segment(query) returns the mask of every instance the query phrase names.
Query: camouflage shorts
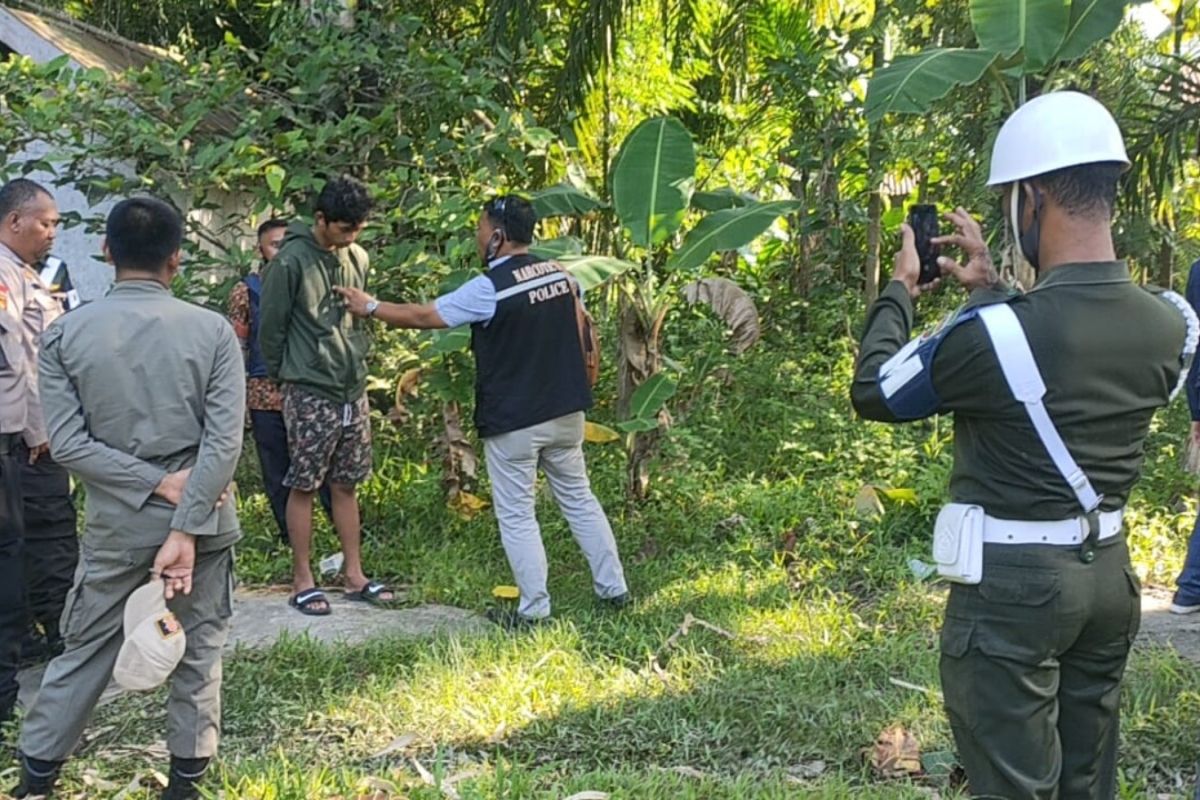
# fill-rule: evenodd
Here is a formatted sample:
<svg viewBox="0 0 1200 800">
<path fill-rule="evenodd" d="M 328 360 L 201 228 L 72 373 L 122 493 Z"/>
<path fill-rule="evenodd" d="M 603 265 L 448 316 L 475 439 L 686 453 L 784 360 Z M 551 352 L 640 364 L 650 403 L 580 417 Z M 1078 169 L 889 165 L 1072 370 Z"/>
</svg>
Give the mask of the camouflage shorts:
<svg viewBox="0 0 1200 800">
<path fill-rule="evenodd" d="M 283 415 L 288 441 L 290 466 L 283 485 L 305 491 L 316 491 L 327 479 L 331 484 L 354 485 L 363 482 L 372 472 L 372 453 L 368 402 L 365 394 L 356 401 L 348 404 L 337 403 L 314 395 L 294 386 L 284 388 Z"/>
</svg>

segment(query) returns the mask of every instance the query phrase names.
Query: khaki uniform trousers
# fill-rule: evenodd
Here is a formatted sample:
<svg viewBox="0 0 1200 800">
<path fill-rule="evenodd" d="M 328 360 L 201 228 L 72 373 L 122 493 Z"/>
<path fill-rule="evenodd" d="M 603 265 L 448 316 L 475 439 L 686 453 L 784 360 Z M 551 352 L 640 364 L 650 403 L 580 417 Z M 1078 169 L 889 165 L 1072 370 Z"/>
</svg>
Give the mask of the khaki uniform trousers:
<svg viewBox="0 0 1200 800">
<path fill-rule="evenodd" d="M 101 694 L 109 684 L 122 640 L 124 603 L 132 592 L 147 582 L 158 547 L 113 551 L 95 550 L 85 541 L 74 583 L 62 617 L 65 651 L 48 665 L 39 693 L 25 719 L 20 738 L 20 749 L 26 756 L 49 761 L 65 761 L 76 747 Z M 233 549 L 229 547 L 208 552 L 197 552 L 191 595 L 174 597 L 168 604 L 181 623 L 187 636 L 186 653 L 169 680 L 167 747 L 172 755 L 182 758 L 201 758 L 215 756 L 220 730 L 222 659 L 232 608 Z"/>
<path fill-rule="evenodd" d="M 941 634 L 941 674 L 945 703 L 961 762 L 966 770 L 972 796 L 1010 800 L 1108 800 L 1115 797 L 1120 688 L 1128 653 L 1140 626 L 1140 585 L 1131 565 L 1123 535 L 1098 543 L 1091 563 L 1081 561 L 1079 548 L 1044 545 L 985 545 L 983 582 L 975 586 L 953 585 Z"/>
</svg>

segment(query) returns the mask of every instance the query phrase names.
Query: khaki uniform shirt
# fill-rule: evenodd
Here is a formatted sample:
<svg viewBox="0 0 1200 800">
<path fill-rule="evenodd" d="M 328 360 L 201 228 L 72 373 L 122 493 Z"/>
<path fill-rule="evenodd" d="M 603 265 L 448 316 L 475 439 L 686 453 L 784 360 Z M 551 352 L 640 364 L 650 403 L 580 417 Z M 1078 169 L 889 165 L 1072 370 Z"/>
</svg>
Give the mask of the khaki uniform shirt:
<svg viewBox="0 0 1200 800">
<path fill-rule="evenodd" d="M 39 339 L 44 330 L 63 312 L 61 306 L 31 266 L 27 265 L 7 246 L 0 244 L 0 433 L 22 433 L 27 446 L 34 447 L 45 443 L 47 439 L 41 406 L 38 395 L 37 366 Z"/>
<path fill-rule="evenodd" d="M 1141 471 L 1145 441 L 1154 412 L 1167 404 L 1180 376 L 1187 325 L 1183 314 L 1169 301 L 1132 283 L 1126 265 L 1120 261 L 1062 265 L 1044 274 L 1030 292 L 1014 299 L 983 291 L 972 295 L 971 304 L 1007 301 L 1019 319 L 1047 388 L 1044 405 L 1070 452 L 1102 497 L 1102 510 L 1122 508 Z M 932 379 L 943 413 L 954 413 L 954 465 L 949 490 L 954 502 L 979 505 L 996 518 L 1018 520 L 1061 520 L 1082 514 L 1074 494 L 1054 465 L 1023 407 L 1012 395 L 984 326 L 977 318 L 951 329 L 932 360 Z M 895 421 L 884 399 L 878 379 L 879 367 L 909 341 L 914 310 L 904 286 L 892 281 L 870 311 L 852 391 L 855 408 L 867 419 Z"/>
<path fill-rule="evenodd" d="M 119 281 L 106 297 L 82 307 L 56 321 L 44 336 L 40 361 L 42 395 L 53 458 L 81 479 L 87 488 L 85 543 L 102 550 L 158 546 L 172 529 L 196 535 L 200 551 L 227 547 L 240 537 L 234 497 L 214 512 L 215 503 L 231 481 L 241 452 L 245 406 L 245 384 L 239 345 L 230 323 L 218 314 L 173 297 L 163 285 L 151 280 Z M 175 508 L 153 494 L 165 474 L 188 467 L 192 469 L 181 503 Z"/>
</svg>

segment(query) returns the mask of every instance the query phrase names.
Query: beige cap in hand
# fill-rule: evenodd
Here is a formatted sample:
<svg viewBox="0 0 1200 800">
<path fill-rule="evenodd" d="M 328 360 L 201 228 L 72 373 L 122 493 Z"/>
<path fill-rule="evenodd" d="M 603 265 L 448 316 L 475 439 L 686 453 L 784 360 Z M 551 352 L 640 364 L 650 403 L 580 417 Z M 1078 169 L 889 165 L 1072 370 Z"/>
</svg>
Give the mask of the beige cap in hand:
<svg viewBox="0 0 1200 800">
<path fill-rule="evenodd" d="M 150 690 L 162 685 L 172 673 L 183 657 L 186 646 L 186 636 L 177 618 L 167 609 L 161 580 L 156 579 L 133 592 L 126 601 L 124 612 L 124 642 L 119 652 L 113 672 L 113 678 L 124 689 L 136 691 Z"/>
</svg>

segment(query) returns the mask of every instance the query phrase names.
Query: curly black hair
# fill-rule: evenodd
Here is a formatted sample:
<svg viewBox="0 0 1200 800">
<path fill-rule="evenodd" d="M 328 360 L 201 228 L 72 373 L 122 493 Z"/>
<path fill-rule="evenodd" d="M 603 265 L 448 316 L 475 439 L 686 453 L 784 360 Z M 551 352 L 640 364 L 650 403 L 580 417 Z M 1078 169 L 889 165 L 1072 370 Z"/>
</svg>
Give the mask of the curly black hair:
<svg viewBox="0 0 1200 800">
<path fill-rule="evenodd" d="M 321 213 L 327 223 L 342 222 L 358 225 L 365 222 L 373 206 L 373 202 L 364 184 L 352 176 L 344 175 L 327 181 L 316 201 L 315 211 Z"/>
</svg>

